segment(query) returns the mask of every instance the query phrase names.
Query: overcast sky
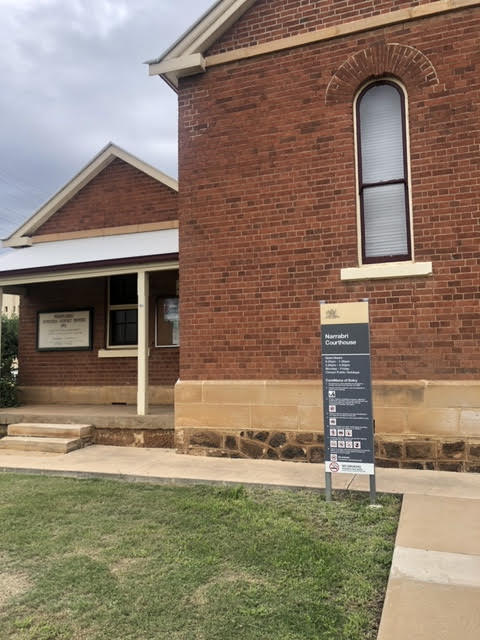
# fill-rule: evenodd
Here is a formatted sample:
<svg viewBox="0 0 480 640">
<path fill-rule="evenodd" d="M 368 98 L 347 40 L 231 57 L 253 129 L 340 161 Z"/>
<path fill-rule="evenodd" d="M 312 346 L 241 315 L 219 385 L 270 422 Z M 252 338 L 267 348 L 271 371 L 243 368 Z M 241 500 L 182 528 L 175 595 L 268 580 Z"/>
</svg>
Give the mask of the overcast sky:
<svg viewBox="0 0 480 640">
<path fill-rule="evenodd" d="M 1 132 L 0 145 L 0 238 L 6 236 L 60 188 L 104 146 L 112 141 L 173 177 L 177 176 L 177 96 L 159 77 L 149 77 L 144 61 L 157 57 L 202 14 L 213 4 L 213 0 L 0 0 L 0 73 L 2 80 L 0 95 Z"/>
</svg>

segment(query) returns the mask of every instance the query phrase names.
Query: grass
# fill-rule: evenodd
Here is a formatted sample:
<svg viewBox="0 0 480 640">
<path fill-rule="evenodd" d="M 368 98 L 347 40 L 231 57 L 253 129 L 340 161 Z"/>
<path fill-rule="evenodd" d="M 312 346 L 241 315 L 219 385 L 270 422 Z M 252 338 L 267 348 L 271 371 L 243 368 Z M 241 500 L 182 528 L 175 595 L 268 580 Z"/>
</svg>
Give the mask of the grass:
<svg viewBox="0 0 480 640">
<path fill-rule="evenodd" d="M 199 487 L 188 488 L 133 484 L 99 480 L 81 480 L 0 474 L 0 636 L 4 640 L 222 640 L 372 640 L 376 637 L 401 503 L 398 497 L 380 496 L 384 509 L 369 510 L 367 497 L 356 494 L 340 494 L 330 505 L 316 492 Z"/>
</svg>

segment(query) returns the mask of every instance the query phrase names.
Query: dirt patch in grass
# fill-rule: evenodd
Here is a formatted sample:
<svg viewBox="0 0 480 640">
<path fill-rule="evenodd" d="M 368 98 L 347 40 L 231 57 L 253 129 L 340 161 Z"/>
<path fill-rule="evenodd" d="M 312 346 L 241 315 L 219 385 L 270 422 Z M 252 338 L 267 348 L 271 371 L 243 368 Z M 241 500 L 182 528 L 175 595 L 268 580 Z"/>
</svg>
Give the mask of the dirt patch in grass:
<svg viewBox="0 0 480 640">
<path fill-rule="evenodd" d="M 9 601 L 27 592 L 31 588 L 31 584 L 28 578 L 21 573 L 2 572 L 0 574 L 0 609 L 4 607 Z"/>
<path fill-rule="evenodd" d="M 133 571 L 142 571 L 145 561 L 144 559 L 128 558 L 121 558 L 118 562 L 114 563 L 110 568 L 112 574 L 118 577 L 122 577 Z"/>
<path fill-rule="evenodd" d="M 195 606 L 204 606 L 208 604 L 209 600 L 209 591 L 212 589 L 228 585 L 232 585 L 236 583 L 243 583 L 255 585 L 262 584 L 262 581 L 259 577 L 251 575 L 245 572 L 234 572 L 228 569 L 219 575 L 216 576 L 204 584 L 199 586 L 186 601 Z"/>
</svg>

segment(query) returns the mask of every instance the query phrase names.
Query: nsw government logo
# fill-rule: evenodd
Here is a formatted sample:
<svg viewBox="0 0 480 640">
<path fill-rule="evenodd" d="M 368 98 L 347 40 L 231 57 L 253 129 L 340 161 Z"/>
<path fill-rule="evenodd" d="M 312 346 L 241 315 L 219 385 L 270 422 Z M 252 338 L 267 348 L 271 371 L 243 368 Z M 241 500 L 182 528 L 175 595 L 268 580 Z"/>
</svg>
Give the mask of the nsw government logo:
<svg viewBox="0 0 480 640">
<path fill-rule="evenodd" d="M 333 309 L 328 309 L 326 313 L 326 317 L 329 319 L 338 319 L 339 317 L 339 316 L 336 309 L 332 308 Z"/>
<path fill-rule="evenodd" d="M 338 463 L 336 462 L 330 462 L 329 465 L 329 470 L 334 473 L 338 472 L 340 468 Z"/>
</svg>

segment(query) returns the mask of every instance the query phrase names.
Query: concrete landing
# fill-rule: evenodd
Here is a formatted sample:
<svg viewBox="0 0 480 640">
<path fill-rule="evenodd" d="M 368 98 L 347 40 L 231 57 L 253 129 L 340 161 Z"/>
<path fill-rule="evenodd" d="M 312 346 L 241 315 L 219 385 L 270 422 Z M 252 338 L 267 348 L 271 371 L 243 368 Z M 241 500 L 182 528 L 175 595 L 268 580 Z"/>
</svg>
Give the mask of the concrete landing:
<svg viewBox="0 0 480 640">
<path fill-rule="evenodd" d="M 25 405 L 20 407 L 0 409 L 0 428 L 15 423 L 63 423 L 67 424 L 88 423 L 99 429 L 157 429 L 174 430 L 174 411 L 172 405 L 164 405 L 150 406 L 148 416 L 138 416 L 136 405 Z"/>
</svg>

